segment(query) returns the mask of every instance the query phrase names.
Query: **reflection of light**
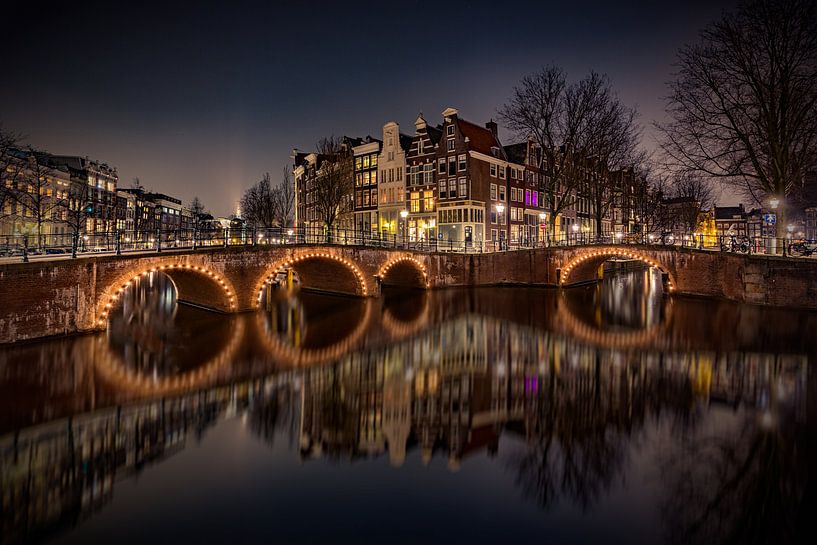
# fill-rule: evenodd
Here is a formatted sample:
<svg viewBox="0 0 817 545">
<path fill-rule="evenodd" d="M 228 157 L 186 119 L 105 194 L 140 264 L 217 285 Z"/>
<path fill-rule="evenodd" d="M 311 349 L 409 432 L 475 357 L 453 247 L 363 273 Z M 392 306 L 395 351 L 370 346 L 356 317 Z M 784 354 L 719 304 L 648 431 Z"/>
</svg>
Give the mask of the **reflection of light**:
<svg viewBox="0 0 817 545">
<path fill-rule="evenodd" d="M 775 420 L 774 415 L 768 410 L 763 412 L 760 419 L 760 424 L 763 429 L 767 430 L 772 429 L 775 425 Z"/>
</svg>

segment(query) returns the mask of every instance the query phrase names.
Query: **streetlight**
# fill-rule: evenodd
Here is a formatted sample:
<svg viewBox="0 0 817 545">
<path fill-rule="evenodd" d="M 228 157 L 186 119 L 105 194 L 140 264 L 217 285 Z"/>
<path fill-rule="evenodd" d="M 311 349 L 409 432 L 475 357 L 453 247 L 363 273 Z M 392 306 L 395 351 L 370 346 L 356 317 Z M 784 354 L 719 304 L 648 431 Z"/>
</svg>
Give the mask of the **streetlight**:
<svg viewBox="0 0 817 545">
<path fill-rule="evenodd" d="M 400 211 L 400 217 L 402 218 L 403 228 L 403 240 L 404 246 L 406 243 L 406 236 L 407 222 L 407 218 L 409 214 L 408 210 L 404 209 Z"/>
</svg>

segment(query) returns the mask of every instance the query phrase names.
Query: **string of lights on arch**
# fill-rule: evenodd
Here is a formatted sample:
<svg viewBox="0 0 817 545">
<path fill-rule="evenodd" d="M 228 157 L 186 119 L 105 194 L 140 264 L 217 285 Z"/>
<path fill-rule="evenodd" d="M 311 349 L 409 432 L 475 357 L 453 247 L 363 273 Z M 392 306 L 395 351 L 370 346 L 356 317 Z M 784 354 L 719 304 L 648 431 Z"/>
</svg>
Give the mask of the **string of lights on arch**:
<svg viewBox="0 0 817 545">
<path fill-rule="evenodd" d="M 587 261 L 601 257 L 609 257 L 618 256 L 638 260 L 653 267 L 657 268 L 663 272 L 667 272 L 667 287 L 669 291 L 674 291 L 674 283 L 670 274 L 666 271 L 656 262 L 648 257 L 631 251 L 615 248 L 609 249 L 592 250 L 586 253 L 573 259 L 564 267 L 562 276 L 560 280 L 560 284 L 564 284 L 572 269 Z"/>
<path fill-rule="evenodd" d="M 401 256 L 387 262 L 380 270 L 378 273 L 378 278 L 384 278 L 388 271 L 396 265 L 405 262 L 410 262 L 417 266 L 422 275 L 424 287 L 429 288 L 429 281 L 426 266 L 419 260 L 412 256 Z"/>
<path fill-rule="evenodd" d="M 260 305 L 263 297 L 264 288 L 273 284 L 276 276 L 281 270 L 292 266 L 299 262 L 314 259 L 330 259 L 339 262 L 348 268 L 354 275 L 358 283 L 363 296 L 368 296 L 368 289 L 362 271 L 351 261 L 343 257 L 326 252 L 316 252 L 305 253 L 285 259 L 271 268 L 272 272 L 259 284 L 257 295 L 257 304 Z"/>
<path fill-rule="evenodd" d="M 141 278 L 155 272 L 161 272 L 171 270 L 183 270 L 195 272 L 212 279 L 223 291 L 227 299 L 231 311 L 235 309 L 235 294 L 226 281 L 218 274 L 204 267 L 183 263 L 172 263 L 174 264 L 161 265 L 148 268 L 136 274 L 126 281 L 113 291 L 104 304 L 97 320 L 98 325 L 104 325 L 110 313 L 120 300 L 123 292 Z"/>
</svg>

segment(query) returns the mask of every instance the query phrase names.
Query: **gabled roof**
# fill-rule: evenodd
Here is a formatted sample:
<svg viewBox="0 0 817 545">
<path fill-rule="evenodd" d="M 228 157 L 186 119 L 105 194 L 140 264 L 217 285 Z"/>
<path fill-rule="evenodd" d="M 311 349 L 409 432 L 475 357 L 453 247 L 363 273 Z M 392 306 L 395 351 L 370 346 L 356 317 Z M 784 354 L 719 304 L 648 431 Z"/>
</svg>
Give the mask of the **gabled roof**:
<svg viewBox="0 0 817 545">
<path fill-rule="evenodd" d="M 431 126 L 427 126 L 426 129 L 428 135 L 430 139 L 433 144 L 438 144 L 442 136 L 442 127 L 439 125 L 433 127 Z"/>
<path fill-rule="evenodd" d="M 503 148 L 497 137 L 494 137 L 493 131 L 457 117 L 456 122 L 462 134 L 469 139 L 469 145 L 471 150 L 502 159 L 506 158 Z M 498 148 L 498 155 L 495 155 L 491 148 Z"/>
<path fill-rule="evenodd" d="M 736 216 L 745 217 L 745 210 L 743 206 L 716 207 L 714 215 L 715 219 L 732 219 Z"/>
<path fill-rule="evenodd" d="M 399 144 L 402 150 L 407 152 L 410 148 L 413 137 L 402 133 L 399 133 Z"/>
<path fill-rule="evenodd" d="M 521 165 L 526 165 L 528 144 L 527 142 L 518 143 L 504 146 L 504 150 L 507 158 L 510 162 Z"/>
</svg>

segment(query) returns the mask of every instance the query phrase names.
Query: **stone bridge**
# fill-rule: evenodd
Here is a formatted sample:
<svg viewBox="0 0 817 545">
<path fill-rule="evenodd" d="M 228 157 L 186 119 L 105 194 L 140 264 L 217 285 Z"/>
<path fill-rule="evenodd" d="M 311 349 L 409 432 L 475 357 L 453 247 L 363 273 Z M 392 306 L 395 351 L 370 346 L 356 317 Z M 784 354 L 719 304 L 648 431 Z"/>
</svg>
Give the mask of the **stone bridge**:
<svg viewBox="0 0 817 545">
<path fill-rule="evenodd" d="M 0 343 L 106 328 L 108 316 L 132 281 L 153 271 L 162 271 L 173 281 L 179 300 L 225 313 L 252 310 L 257 306 L 264 289 L 281 271 L 294 270 L 302 288 L 366 297 L 378 297 L 381 287 L 391 285 L 423 289 L 464 286 L 516 285 L 569 286 L 598 280 L 602 263 L 614 256 L 638 260 L 662 271 L 667 292 L 722 298 L 748 303 L 817 309 L 817 261 L 754 255 L 733 254 L 674 247 L 631 245 L 556 247 L 482 254 L 428 253 L 374 247 L 306 246 L 270 246 L 200 249 L 158 254 L 104 256 L 0 265 Z"/>
</svg>

